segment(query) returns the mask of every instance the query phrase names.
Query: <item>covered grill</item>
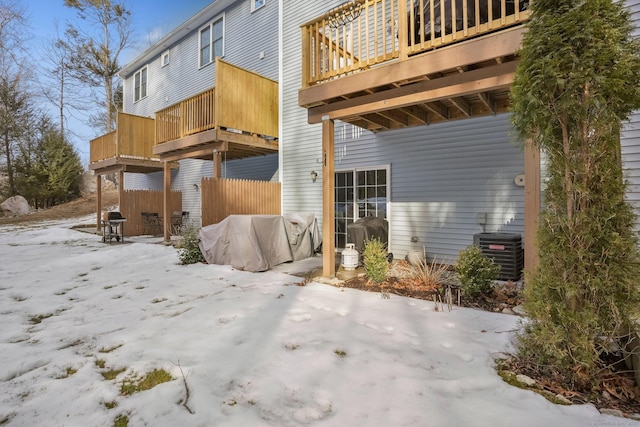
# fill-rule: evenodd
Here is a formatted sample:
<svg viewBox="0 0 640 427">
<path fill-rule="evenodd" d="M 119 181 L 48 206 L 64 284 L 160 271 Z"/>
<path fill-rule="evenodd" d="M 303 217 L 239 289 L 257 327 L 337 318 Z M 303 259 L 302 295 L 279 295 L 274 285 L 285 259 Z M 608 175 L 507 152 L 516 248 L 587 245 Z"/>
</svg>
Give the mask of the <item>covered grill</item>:
<svg viewBox="0 0 640 427">
<path fill-rule="evenodd" d="M 108 240 L 109 244 L 115 238 L 119 242 L 124 242 L 124 224 L 127 220 L 117 211 L 111 211 L 103 213 L 102 228 L 103 226 L 102 241 L 106 243 Z"/>
</svg>

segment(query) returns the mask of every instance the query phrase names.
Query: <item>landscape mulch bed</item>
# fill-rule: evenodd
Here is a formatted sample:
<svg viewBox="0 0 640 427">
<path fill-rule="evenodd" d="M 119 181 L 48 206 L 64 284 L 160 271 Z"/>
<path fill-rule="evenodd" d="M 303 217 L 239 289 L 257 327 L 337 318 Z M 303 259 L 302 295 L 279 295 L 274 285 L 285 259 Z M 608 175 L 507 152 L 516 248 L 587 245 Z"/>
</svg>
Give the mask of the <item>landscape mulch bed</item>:
<svg viewBox="0 0 640 427">
<path fill-rule="evenodd" d="M 436 286 L 425 286 L 416 275 L 416 270 L 407 261 L 397 261 L 392 264 L 386 280 L 377 284 L 369 281 L 363 272 L 340 283 L 339 286 L 352 288 L 368 292 L 379 292 L 383 298 L 396 295 L 431 301 L 438 307 L 446 307 L 449 288 L 453 305 L 458 305 L 487 311 L 514 314 L 513 308 L 522 305 L 522 283 L 499 282 L 494 285 L 491 293 L 474 297 L 468 296 L 461 292 L 459 283 L 452 268 L 446 271 L 440 284 Z M 637 417 L 640 413 L 640 388 L 636 385 L 633 373 L 625 365 L 622 353 L 608 355 L 607 360 L 603 360 L 603 368 L 596 379 L 599 386 L 586 390 L 577 390 L 554 377 L 553 370 L 542 370 L 530 363 L 507 355 L 500 367 L 518 374 L 524 374 L 534 379 L 538 384 L 532 389 L 548 397 L 560 395 L 576 404 L 591 403 L 599 409 L 611 409 L 621 411 L 623 415 Z"/>
</svg>

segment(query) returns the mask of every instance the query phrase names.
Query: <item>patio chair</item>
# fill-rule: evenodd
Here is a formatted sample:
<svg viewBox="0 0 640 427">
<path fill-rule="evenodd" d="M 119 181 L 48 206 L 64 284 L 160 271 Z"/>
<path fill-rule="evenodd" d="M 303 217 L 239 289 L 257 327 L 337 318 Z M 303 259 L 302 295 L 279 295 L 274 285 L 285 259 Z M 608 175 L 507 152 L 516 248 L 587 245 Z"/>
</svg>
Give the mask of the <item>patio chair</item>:
<svg viewBox="0 0 640 427">
<path fill-rule="evenodd" d="M 143 234 L 148 235 L 152 235 L 156 236 L 162 234 L 162 222 L 160 217 L 158 213 L 152 212 L 142 212 L 141 214 L 143 225 Z"/>
</svg>

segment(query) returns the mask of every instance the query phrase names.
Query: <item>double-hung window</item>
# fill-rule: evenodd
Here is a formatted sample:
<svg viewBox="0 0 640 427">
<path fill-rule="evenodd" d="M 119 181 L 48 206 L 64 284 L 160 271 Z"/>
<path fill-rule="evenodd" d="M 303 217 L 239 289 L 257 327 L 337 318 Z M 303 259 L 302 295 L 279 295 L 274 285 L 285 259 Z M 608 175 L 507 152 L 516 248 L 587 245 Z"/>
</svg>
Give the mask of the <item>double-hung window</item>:
<svg viewBox="0 0 640 427">
<path fill-rule="evenodd" d="M 199 59 L 199 66 L 202 67 L 214 61 L 216 57 L 223 56 L 224 54 L 224 16 L 221 16 L 206 26 L 200 29 L 199 36 L 199 44 L 200 48 Z"/>
<path fill-rule="evenodd" d="M 266 0 L 251 0 L 251 11 L 253 12 L 262 7 L 265 5 Z"/>
<path fill-rule="evenodd" d="M 134 103 L 146 97 L 147 95 L 147 89 L 148 79 L 147 75 L 149 67 L 145 66 L 134 74 Z"/>
</svg>

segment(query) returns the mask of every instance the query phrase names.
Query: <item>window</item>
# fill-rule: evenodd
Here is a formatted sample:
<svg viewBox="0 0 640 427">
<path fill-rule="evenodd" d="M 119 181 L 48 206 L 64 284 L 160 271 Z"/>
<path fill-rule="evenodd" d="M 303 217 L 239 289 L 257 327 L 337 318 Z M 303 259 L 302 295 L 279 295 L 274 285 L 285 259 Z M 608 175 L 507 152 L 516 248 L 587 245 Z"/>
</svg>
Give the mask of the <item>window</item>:
<svg viewBox="0 0 640 427">
<path fill-rule="evenodd" d="M 161 67 L 164 67 L 168 65 L 169 63 L 169 51 L 165 52 L 161 55 Z"/>
<path fill-rule="evenodd" d="M 259 9 L 265 5 L 266 0 L 250 0 L 251 2 L 251 11 L 253 12 Z"/>
<path fill-rule="evenodd" d="M 148 81 L 147 72 L 148 74 L 147 66 L 146 66 L 134 74 L 134 103 L 147 96 L 147 85 Z"/>
<path fill-rule="evenodd" d="M 223 42 L 224 38 L 224 17 L 222 16 L 200 30 L 199 47 L 199 65 L 202 67 L 214 61 L 216 57 L 223 56 L 224 54 L 224 46 Z"/>
</svg>

